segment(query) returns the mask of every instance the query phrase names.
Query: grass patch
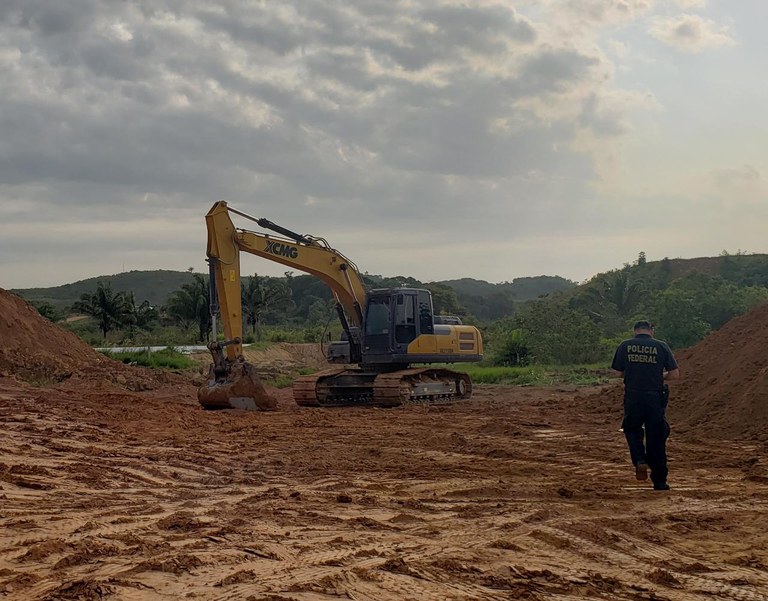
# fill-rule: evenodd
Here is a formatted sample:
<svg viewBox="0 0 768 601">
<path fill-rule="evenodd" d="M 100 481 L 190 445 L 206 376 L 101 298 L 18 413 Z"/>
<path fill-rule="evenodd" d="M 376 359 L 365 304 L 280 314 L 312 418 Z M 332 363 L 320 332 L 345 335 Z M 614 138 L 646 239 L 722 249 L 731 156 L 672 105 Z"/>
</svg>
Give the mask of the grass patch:
<svg viewBox="0 0 768 601">
<path fill-rule="evenodd" d="M 544 366 L 538 365 L 519 367 L 490 366 L 474 364 L 451 364 L 443 367 L 467 373 L 475 384 L 511 385 L 522 386 L 543 386 L 566 385 L 589 386 L 602 384 L 612 379 L 609 375 L 604 365 L 564 366 Z"/>
<path fill-rule="evenodd" d="M 170 347 L 161 350 L 155 351 L 146 350 L 133 352 L 117 352 L 103 351 L 103 354 L 117 361 L 129 364 L 133 364 L 153 368 L 177 369 L 182 370 L 195 368 L 197 364 L 188 356 Z"/>
<path fill-rule="evenodd" d="M 555 386 L 560 385 L 583 386 L 594 386 L 613 380 L 604 365 L 562 366 L 536 366 L 515 367 L 489 366 L 473 364 L 440 364 L 433 367 L 442 367 L 467 373 L 475 384 L 519 386 Z M 291 386 L 296 377 L 313 373 L 317 370 L 309 368 L 299 368 L 296 373 L 279 375 L 274 378 L 265 380 L 266 384 L 278 388 L 286 388 Z"/>
<path fill-rule="evenodd" d="M 295 378 L 290 375 L 280 374 L 273 378 L 268 379 L 264 380 L 264 383 L 270 386 L 277 388 L 287 388 L 292 386 Z"/>
<path fill-rule="evenodd" d="M 255 341 L 249 342 L 247 336 L 243 343 L 244 348 L 252 350 L 259 350 L 257 351 L 265 350 L 269 348 L 275 344 L 270 341 L 264 341 L 266 340 L 259 341 Z"/>
<path fill-rule="evenodd" d="M 287 388 L 292 386 L 296 378 L 306 375 L 310 375 L 317 372 L 316 369 L 308 367 L 301 367 L 288 374 L 279 374 L 271 378 L 265 378 L 263 383 L 276 388 Z"/>
</svg>

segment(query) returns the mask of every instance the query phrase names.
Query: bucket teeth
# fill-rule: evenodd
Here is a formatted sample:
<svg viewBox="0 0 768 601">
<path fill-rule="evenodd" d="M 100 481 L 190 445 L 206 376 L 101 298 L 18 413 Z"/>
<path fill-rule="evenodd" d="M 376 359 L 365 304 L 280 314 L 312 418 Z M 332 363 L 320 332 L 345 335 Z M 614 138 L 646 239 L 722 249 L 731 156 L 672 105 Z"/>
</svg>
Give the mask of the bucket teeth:
<svg viewBox="0 0 768 601">
<path fill-rule="evenodd" d="M 217 375 L 212 364 L 209 373 L 209 379 L 207 384 L 198 389 L 198 400 L 205 409 L 238 409 L 267 411 L 277 409 L 277 400 L 267 392 L 253 365 L 247 362 L 241 357 L 227 366 L 226 375 L 222 377 Z"/>
</svg>

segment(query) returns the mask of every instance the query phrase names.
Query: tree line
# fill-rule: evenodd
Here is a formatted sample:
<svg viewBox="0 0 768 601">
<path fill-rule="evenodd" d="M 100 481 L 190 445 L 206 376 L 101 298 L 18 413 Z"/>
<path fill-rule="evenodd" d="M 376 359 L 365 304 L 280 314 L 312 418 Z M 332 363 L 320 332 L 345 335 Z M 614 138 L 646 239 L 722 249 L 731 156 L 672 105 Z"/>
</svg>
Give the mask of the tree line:
<svg viewBox="0 0 768 601">
<path fill-rule="evenodd" d="M 768 262 L 747 256 L 723 254 L 717 274 L 694 271 L 674 277 L 669 259 L 648 263 L 643 252 L 633 264 L 625 264 L 623 268 L 600 274 L 576 288 L 529 303 L 515 315 L 492 324 L 487 328 L 486 339 L 495 350 L 495 361 L 500 364 L 521 365 L 536 363 L 557 364 L 579 364 L 609 361 L 616 346 L 622 339 L 630 337 L 632 324 L 639 319 L 648 319 L 656 324 L 656 335 L 676 349 L 692 346 L 732 318 L 768 301 Z"/>
<path fill-rule="evenodd" d="M 165 303 L 154 307 L 148 302 L 137 303 L 134 293 L 114 290 L 109 282 L 97 281 L 95 290 L 84 293 L 66 312 L 88 316 L 97 327 L 102 343 L 108 339 L 119 344 L 127 344 L 154 334 L 173 338 L 173 342 L 209 342 L 212 328 L 208 277 L 194 273 L 191 282 L 182 285 L 170 294 Z M 309 276 L 294 276 L 292 272 L 286 272 L 283 278 L 257 275 L 245 276 L 241 282 L 241 299 L 244 330 L 248 341 L 262 340 L 267 333 L 271 339 L 280 338 L 296 341 L 317 341 L 325 333 L 340 334 L 333 297 L 326 285 L 316 278 Z M 428 284 L 432 291 L 437 312 L 466 315 L 467 311 L 458 301 L 455 292 L 445 284 Z M 364 279 L 367 287 L 425 286 L 409 277 L 386 278 L 365 275 Z M 40 313 L 53 321 L 61 320 L 65 316 L 47 301 L 34 303 Z M 279 334 L 274 334 L 274 328 L 279 328 Z M 76 330 L 82 326 L 70 326 Z"/>
<path fill-rule="evenodd" d="M 137 303 L 133 292 L 115 291 L 109 283 L 98 281 L 94 292 L 83 293 L 78 301 L 73 304 L 69 312 L 90 317 L 96 325 L 103 341 L 110 333 L 119 332 L 123 335 L 119 342 L 132 341 L 138 332 L 151 333 L 162 327 L 175 327 L 184 332 L 194 332 L 194 341 L 199 342 L 209 342 L 212 329 L 212 319 L 210 311 L 210 292 L 208 279 L 201 274 L 194 274 L 192 281 L 183 285 L 169 296 L 166 303 L 161 306 L 151 306 L 148 301 Z M 249 329 L 252 336 L 258 336 L 263 323 L 278 306 L 289 312 L 294 306 L 291 289 L 285 282 L 277 278 L 255 275 L 243 279 L 241 290 L 242 309 L 245 327 Z M 42 315 L 55 322 L 64 316 L 48 302 L 35 304 Z"/>
<path fill-rule="evenodd" d="M 768 300 L 768 259 L 723 253 L 716 273 L 694 271 L 678 274 L 670 259 L 649 263 L 642 252 L 633 264 L 594 277 L 584 283 L 512 306 L 506 316 L 496 320 L 479 320 L 460 300 L 455 289 L 444 283 L 425 284 L 409 277 L 362 276 L 368 288 L 410 286 L 431 290 L 436 314 L 460 315 L 465 323 L 475 323 L 483 333 L 489 362 L 501 365 L 605 363 L 620 340 L 629 336 L 631 324 L 641 317 L 657 323 L 657 334 L 676 349 L 695 344 L 729 320 Z M 195 273 L 192 281 L 176 289 L 162 306 L 137 303 L 132 292 L 114 292 L 109 285 L 99 282 L 95 291 L 83 294 L 71 310 L 91 317 L 103 341 L 110 335 L 120 344 L 158 335 L 174 336 L 170 328 L 187 336 L 186 341 L 208 342 L 212 328 L 207 277 Z M 289 271 L 282 278 L 255 275 L 242 278 L 243 323 L 247 340 L 315 341 L 340 334 L 330 290 L 314 276 L 295 276 Z M 49 306 L 37 305 L 43 314 L 55 320 L 55 311 Z"/>
</svg>

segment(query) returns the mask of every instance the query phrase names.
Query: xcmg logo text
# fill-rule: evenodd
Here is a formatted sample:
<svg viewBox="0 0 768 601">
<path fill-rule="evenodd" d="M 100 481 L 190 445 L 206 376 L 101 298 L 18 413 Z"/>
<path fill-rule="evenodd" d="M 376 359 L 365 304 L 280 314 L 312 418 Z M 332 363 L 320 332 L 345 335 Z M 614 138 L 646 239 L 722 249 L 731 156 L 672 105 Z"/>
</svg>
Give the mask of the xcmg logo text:
<svg viewBox="0 0 768 601">
<path fill-rule="evenodd" d="M 298 248 L 296 247 L 285 244 L 275 241 L 267 241 L 265 251 L 274 255 L 296 259 L 298 255 Z"/>
</svg>

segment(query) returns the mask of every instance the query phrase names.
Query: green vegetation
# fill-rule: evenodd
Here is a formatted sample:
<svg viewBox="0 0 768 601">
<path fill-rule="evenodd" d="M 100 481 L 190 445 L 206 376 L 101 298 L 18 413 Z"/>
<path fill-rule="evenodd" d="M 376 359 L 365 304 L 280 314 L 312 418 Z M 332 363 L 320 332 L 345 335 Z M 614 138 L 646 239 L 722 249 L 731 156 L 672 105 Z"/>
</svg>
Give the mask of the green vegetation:
<svg viewBox="0 0 768 601">
<path fill-rule="evenodd" d="M 367 287 L 385 287 L 408 286 L 429 288 L 433 293 L 435 310 L 439 313 L 471 316 L 478 321 L 492 321 L 509 315 L 524 303 L 539 297 L 575 287 L 575 283 L 560 277 L 544 276 L 520 278 L 498 284 L 468 278 L 450 281 L 426 283 L 407 276 L 385 277 L 365 273 L 362 277 Z M 191 269 L 183 272 L 162 270 L 150 271 L 132 271 L 114 275 L 92 278 L 56 287 L 12 290 L 34 305 L 48 303 L 62 313 L 71 313 L 72 306 L 85 294 L 91 294 L 100 282 L 117 291 L 132 291 L 136 299 L 158 309 L 167 305 L 171 296 L 188 284 L 194 284 L 197 277 L 207 279 L 207 275 L 193 273 Z M 325 284 L 316 277 L 286 272 L 285 277 L 275 278 L 253 275 L 264 283 L 281 282 L 290 289 L 290 301 L 286 303 L 274 302 L 264 308 L 260 317 L 264 325 L 284 323 L 304 324 L 312 320 L 326 322 L 329 313 L 333 313 L 332 296 Z M 245 276 L 243 282 L 246 289 L 250 286 L 251 277 Z"/>
<path fill-rule="evenodd" d="M 115 360 L 120 362 L 154 368 L 162 368 L 183 370 L 195 368 L 196 364 L 191 358 L 170 347 L 156 351 L 147 350 L 134 352 L 121 352 L 103 351 L 105 355 Z"/>
<path fill-rule="evenodd" d="M 246 279 L 242 284 L 241 297 L 245 326 L 251 328 L 251 333 L 257 340 L 261 335 L 261 326 L 266 315 L 272 310 L 279 308 L 293 308 L 292 292 L 290 285 L 291 274 L 286 272 L 287 283 L 277 278 L 257 276 L 258 274 Z"/>
<path fill-rule="evenodd" d="M 114 294 L 109 283 L 98 282 L 95 292 L 91 293 L 83 293 L 80 298 L 73 306 L 73 310 L 91 317 L 95 319 L 102 334 L 102 338 L 106 339 L 107 333 L 117 328 L 131 324 L 133 315 L 136 311 L 133 295 L 127 295 L 121 291 Z"/>
<path fill-rule="evenodd" d="M 618 342 L 630 335 L 632 322 L 643 317 L 655 322 L 657 334 L 675 349 L 691 346 L 732 318 L 768 301 L 768 255 L 750 255 L 740 252 L 709 258 L 648 260 L 642 251 L 634 263 L 596 276 L 579 285 L 559 277 L 542 276 L 495 284 L 469 278 L 442 282 L 424 283 L 406 276 L 387 278 L 366 274 L 362 277 L 367 288 L 406 286 L 428 288 L 432 292 L 435 314 L 460 315 L 465 324 L 476 324 L 483 334 L 486 359 L 473 375 L 478 382 L 494 381 L 528 383 L 594 381 L 595 375 L 573 365 L 607 365 Z M 211 329 L 207 277 L 189 272 L 133 272 L 91 281 L 61 287 L 17 292 L 32 302 L 45 317 L 57 321 L 93 345 L 177 345 L 207 342 Z M 338 340 L 341 333 L 331 293 L 319 278 L 287 272 L 284 277 L 244 276 L 241 289 L 246 343 L 265 345 L 278 342 L 302 343 Z M 116 282 L 134 282 L 136 288 L 116 288 Z M 151 292 L 155 300 L 161 288 L 166 296 L 158 303 L 146 296 Z M 60 304 L 64 297 L 72 299 L 65 307 Z M 223 330 L 219 322 L 217 331 L 222 338 Z"/>
<path fill-rule="evenodd" d="M 647 261 L 642 252 L 635 264 L 598 275 L 580 286 L 528 303 L 512 316 L 487 325 L 484 329 L 485 348 L 496 365 L 527 365 L 550 364 L 563 366 L 595 362 L 608 363 L 618 342 L 630 336 L 632 323 L 641 317 L 657 323 L 657 336 L 668 341 L 674 350 L 694 344 L 732 318 L 768 301 L 768 287 L 753 284 L 765 273 L 768 282 L 768 256 L 726 255 L 709 259 Z"/>
<path fill-rule="evenodd" d="M 31 303 L 41 316 L 55 323 L 63 318 L 63 314 L 52 304 L 46 301 L 37 301 Z"/>
<path fill-rule="evenodd" d="M 198 328 L 198 336 L 197 340 L 201 342 L 209 340 L 212 323 L 210 311 L 210 296 L 208 279 L 199 274 L 194 274 L 192 282 L 182 285 L 180 289 L 172 293 L 165 308 L 167 315 L 178 325 L 187 330 L 194 326 Z"/>
<path fill-rule="evenodd" d="M 535 365 L 514 367 L 486 365 L 482 364 L 454 364 L 444 366 L 451 369 L 469 374 L 475 384 L 515 385 L 520 386 L 593 385 L 605 383 L 611 379 L 609 371 L 604 364 L 569 366 Z"/>
</svg>

